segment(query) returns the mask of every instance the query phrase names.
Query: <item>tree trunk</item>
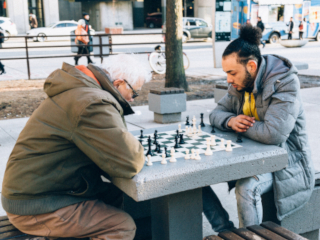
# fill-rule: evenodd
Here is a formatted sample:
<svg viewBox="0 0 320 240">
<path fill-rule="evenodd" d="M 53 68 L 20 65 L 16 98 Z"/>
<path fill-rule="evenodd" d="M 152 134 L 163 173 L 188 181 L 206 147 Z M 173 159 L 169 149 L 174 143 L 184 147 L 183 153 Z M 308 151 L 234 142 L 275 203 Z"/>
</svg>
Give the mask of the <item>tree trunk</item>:
<svg viewBox="0 0 320 240">
<path fill-rule="evenodd" d="M 182 23 L 182 0 L 167 0 L 166 13 L 166 46 L 165 50 L 166 58 L 166 78 L 165 87 L 171 87 L 182 88 L 188 91 L 188 84 L 186 80 L 185 72 L 183 64 L 182 41 L 183 28 Z"/>
</svg>

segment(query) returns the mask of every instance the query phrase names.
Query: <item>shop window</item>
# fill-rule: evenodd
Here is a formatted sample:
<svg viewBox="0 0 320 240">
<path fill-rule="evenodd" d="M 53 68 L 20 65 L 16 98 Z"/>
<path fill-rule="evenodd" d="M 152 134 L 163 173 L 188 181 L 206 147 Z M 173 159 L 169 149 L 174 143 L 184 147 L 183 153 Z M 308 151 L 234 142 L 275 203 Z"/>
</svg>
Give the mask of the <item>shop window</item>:
<svg viewBox="0 0 320 240">
<path fill-rule="evenodd" d="M 284 21 L 284 5 L 270 5 L 269 7 L 269 11 L 268 22 L 271 23 L 280 21 Z"/>
<path fill-rule="evenodd" d="M 3 17 L 7 17 L 7 10 L 6 12 L 7 8 L 7 5 L 6 0 L 0 0 L 0 16 Z"/>
<path fill-rule="evenodd" d="M 44 27 L 45 25 L 43 11 L 43 1 L 41 0 L 28 0 L 29 13 L 34 14 L 36 18 L 38 23 L 38 27 Z"/>
</svg>

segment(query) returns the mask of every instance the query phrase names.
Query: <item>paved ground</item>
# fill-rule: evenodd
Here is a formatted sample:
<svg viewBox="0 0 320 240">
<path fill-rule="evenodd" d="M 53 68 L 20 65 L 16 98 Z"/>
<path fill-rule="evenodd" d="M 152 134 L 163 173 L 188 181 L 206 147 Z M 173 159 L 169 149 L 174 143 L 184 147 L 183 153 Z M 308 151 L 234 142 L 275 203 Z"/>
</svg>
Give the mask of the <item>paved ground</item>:
<svg viewBox="0 0 320 240">
<path fill-rule="evenodd" d="M 307 117 L 307 126 L 312 152 L 313 161 L 318 172 L 320 169 L 320 156 L 317 151 L 318 149 L 318 144 L 320 140 L 320 123 L 318 120 L 320 117 L 320 98 L 319 94 L 320 88 L 302 89 L 302 96 Z M 0 160 L 0 182 L 2 182 L 5 166 L 8 158 L 18 136 L 28 119 L 29 118 L 21 118 L 23 119 L 4 120 L 0 121 L 0 153 L 1 151 Z M 126 117 L 129 130 L 136 130 L 156 127 L 162 125 L 153 122 L 153 113 L 148 110 L 148 106 L 134 107 L 135 113 L 136 114 Z M 233 190 L 229 195 L 226 183 L 222 183 L 212 186 L 221 200 L 224 206 L 230 214 L 230 217 L 237 227 L 238 221 L 235 195 Z M 194 115 L 199 116 L 200 112 L 204 113 L 204 119 L 208 120 L 208 116 L 211 111 L 216 105 L 213 99 L 208 99 L 206 100 L 189 101 L 187 104 L 187 111 L 183 114 L 182 119 L 184 120 L 187 115 L 192 116 Z M 210 226 L 204 217 L 204 235 L 208 235 L 213 233 Z M 5 214 L 4 210 L 0 207 L 0 216 Z M 0 187 L 0 193 L 1 191 L 1 185 Z"/>
</svg>

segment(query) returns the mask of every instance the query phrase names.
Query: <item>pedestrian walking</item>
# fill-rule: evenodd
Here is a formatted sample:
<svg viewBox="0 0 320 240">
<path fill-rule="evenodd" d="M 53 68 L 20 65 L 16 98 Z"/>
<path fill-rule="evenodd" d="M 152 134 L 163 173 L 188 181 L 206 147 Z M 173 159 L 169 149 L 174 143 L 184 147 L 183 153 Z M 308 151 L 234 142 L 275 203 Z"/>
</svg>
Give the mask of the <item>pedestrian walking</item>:
<svg viewBox="0 0 320 240">
<path fill-rule="evenodd" d="M 84 12 L 83 13 L 83 18 L 85 22 L 86 26 L 85 24 L 85 31 L 87 32 L 89 39 L 89 44 L 93 43 L 92 42 L 92 38 L 90 32 L 90 27 L 89 23 L 90 19 L 90 15 L 88 13 Z M 93 60 L 90 59 L 90 63 L 95 63 L 91 61 Z M 90 54 L 90 47 L 88 47 L 89 51 Z"/>
<path fill-rule="evenodd" d="M 4 31 L 0 26 L 0 38 L 1 36 L 0 41 L 0 48 L 2 48 L 2 43 L 4 43 L 4 39 L 5 35 L 4 36 Z M 1 70 L 0 75 L 1 75 L 6 73 L 4 67 L 4 66 L 1 62 L 0 60 L 0 72 Z"/>
<path fill-rule="evenodd" d="M 303 39 L 303 35 L 306 30 L 307 27 L 306 18 L 304 18 L 303 21 L 300 22 L 299 27 L 299 39 L 301 40 Z"/>
<path fill-rule="evenodd" d="M 258 21 L 257 26 L 261 31 L 261 33 L 264 31 L 265 27 L 263 22 L 262 21 L 261 17 L 258 17 Z M 263 46 L 264 49 L 265 45 L 265 44 L 263 40 L 261 38 L 260 41 Z"/>
<path fill-rule="evenodd" d="M 291 40 L 292 39 L 292 35 L 294 26 L 293 18 L 291 16 L 290 21 L 287 25 L 288 27 L 288 40 Z"/>
<path fill-rule="evenodd" d="M 38 23 L 35 15 L 31 13 L 29 15 L 29 19 L 30 29 L 33 29 L 38 27 Z"/>
<path fill-rule="evenodd" d="M 89 54 L 89 50 L 87 44 L 88 46 L 89 41 L 89 37 L 86 31 L 85 30 L 86 24 L 83 18 L 78 21 L 78 26 L 76 30 L 75 31 L 76 39 L 75 37 L 75 42 L 78 47 L 78 51 L 77 53 L 78 55 L 74 57 L 75 63 L 75 65 L 78 65 L 78 61 L 82 56 L 82 54 Z M 92 61 L 89 55 L 87 55 L 88 64 L 93 62 Z"/>
</svg>

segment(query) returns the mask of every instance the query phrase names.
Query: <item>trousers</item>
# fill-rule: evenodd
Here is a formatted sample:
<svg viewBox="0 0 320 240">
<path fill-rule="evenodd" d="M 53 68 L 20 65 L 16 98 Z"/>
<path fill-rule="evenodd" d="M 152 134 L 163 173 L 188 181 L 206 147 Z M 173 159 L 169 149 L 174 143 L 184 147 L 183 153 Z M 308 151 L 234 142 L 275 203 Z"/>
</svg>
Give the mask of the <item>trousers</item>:
<svg viewBox="0 0 320 240">
<path fill-rule="evenodd" d="M 239 221 L 239 227 L 241 228 L 246 227 L 252 225 L 259 225 L 262 221 L 263 214 L 261 195 L 268 192 L 272 190 L 273 180 L 272 173 L 267 173 L 252 177 L 241 179 L 236 182 L 235 189 L 236 196 Z M 203 210 L 204 214 L 208 220 L 212 227 L 215 232 L 222 232 L 234 228 L 234 224 L 229 220 L 229 216 L 227 212 L 223 207 L 219 199 L 214 192 L 210 186 L 203 188 L 202 194 L 203 198 Z"/>
</svg>

